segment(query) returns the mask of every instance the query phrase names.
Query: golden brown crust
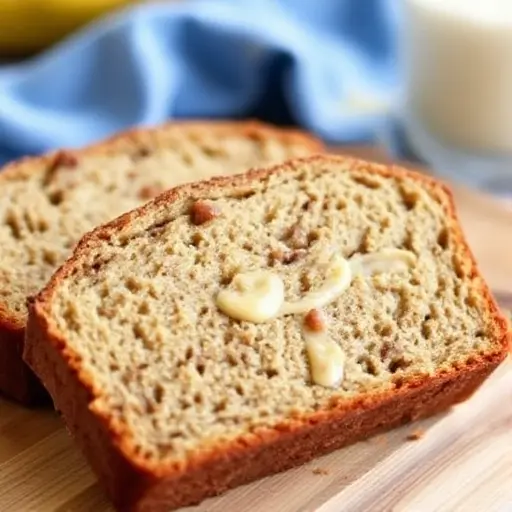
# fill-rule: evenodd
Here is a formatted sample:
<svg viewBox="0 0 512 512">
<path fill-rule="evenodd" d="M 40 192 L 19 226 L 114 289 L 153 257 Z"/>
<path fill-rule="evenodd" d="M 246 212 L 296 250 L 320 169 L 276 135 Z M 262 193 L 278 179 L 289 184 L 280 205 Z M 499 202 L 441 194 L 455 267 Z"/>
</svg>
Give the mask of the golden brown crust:
<svg viewBox="0 0 512 512">
<path fill-rule="evenodd" d="M 149 129 L 134 129 L 114 136 L 102 142 L 79 150 L 57 151 L 38 157 L 27 157 L 9 164 L 0 170 L 0 189 L 2 182 L 28 177 L 38 172 L 43 172 L 55 165 L 73 168 L 83 156 L 116 154 L 122 152 L 129 154 L 141 154 L 165 144 L 168 134 L 177 130 L 185 130 L 198 138 L 213 134 L 218 137 L 235 133 L 240 136 L 263 141 L 272 139 L 287 144 L 295 144 L 307 148 L 312 152 L 322 152 L 325 148 L 320 141 L 309 134 L 293 129 L 282 129 L 255 121 L 234 122 L 218 121 L 198 121 L 175 122 Z M 9 310 L 8 305 L 0 301 L 0 392 L 27 405 L 38 403 L 47 395 L 21 359 L 25 322 L 23 315 Z"/>
<path fill-rule="evenodd" d="M 461 251 L 474 276 L 479 276 L 477 266 L 458 225 L 450 191 L 431 178 L 396 167 L 386 167 L 344 157 L 317 156 L 292 161 L 269 170 L 253 170 L 246 174 L 183 186 L 166 192 L 145 206 L 126 214 L 86 235 L 78 245 L 73 256 L 52 278 L 47 286 L 29 305 L 29 320 L 24 357 L 46 386 L 94 470 L 120 510 L 159 511 L 194 503 L 232 487 L 304 462 L 314 457 L 386 429 L 394 427 L 410 420 L 431 415 L 469 397 L 506 356 L 509 340 L 506 321 L 501 315 L 483 279 L 479 278 L 480 291 L 489 306 L 490 321 L 496 326 L 497 342 L 494 351 L 477 356 L 452 370 L 446 370 L 429 377 L 420 377 L 403 382 L 397 381 L 393 390 L 348 401 L 333 401 L 328 408 L 296 417 L 272 428 L 261 429 L 236 440 L 217 445 L 209 451 L 192 456 L 184 463 L 160 463 L 147 460 L 137 453 L 131 436 L 124 425 L 95 408 L 94 400 L 102 395 L 92 376 L 80 364 L 80 359 L 50 319 L 50 305 L 55 288 L 87 255 L 88 250 L 108 240 L 122 229 L 181 198 L 204 199 L 223 193 L 239 192 L 254 183 L 266 180 L 273 174 L 309 162 L 342 162 L 355 170 L 369 170 L 388 177 L 409 177 L 422 182 L 426 188 L 444 207 L 449 217 Z"/>
</svg>

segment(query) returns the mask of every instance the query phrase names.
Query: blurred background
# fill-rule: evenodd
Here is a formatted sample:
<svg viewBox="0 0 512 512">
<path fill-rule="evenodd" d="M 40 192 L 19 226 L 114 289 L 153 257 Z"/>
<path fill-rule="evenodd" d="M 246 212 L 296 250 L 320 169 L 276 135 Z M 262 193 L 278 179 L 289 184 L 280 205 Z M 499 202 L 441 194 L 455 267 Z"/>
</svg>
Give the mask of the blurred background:
<svg viewBox="0 0 512 512">
<path fill-rule="evenodd" d="M 497 195 L 512 194 L 512 1 L 503 0 L 279 0 L 1 0 L 0 5 L 0 163 L 60 147 L 79 147 L 132 126 L 152 125 L 176 118 L 257 118 L 278 124 L 295 125 L 314 132 L 330 144 L 369 144 L 383 148 L 391 158 L 417 160 L 441 176 Z"/>
<path fill-rule="evenodd" d="M 3 0 L 0 4 L 0 50 L 3 57 L 22 57 L 36 53 L 57 42 L 62 38 L 83 25 L 101 16 L 111 10 L 135 2 L 134 0 Z"/>
</svg>

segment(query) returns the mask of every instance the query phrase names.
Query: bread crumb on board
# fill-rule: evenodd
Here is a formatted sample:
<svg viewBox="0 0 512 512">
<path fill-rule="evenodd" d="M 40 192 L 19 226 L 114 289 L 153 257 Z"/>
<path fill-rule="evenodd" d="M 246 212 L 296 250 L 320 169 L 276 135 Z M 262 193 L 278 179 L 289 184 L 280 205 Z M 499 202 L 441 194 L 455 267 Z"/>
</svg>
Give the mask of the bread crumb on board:
<svg viewBox="0 0 512 512">
<path fill-rule="evenodd" d="M 425 431 L 421 429 L 416 429 L 408 434 L 406 438 L 409 441 L 416 441 L 422 439 L 425 435 Z"/>
<path fill-rule="evenodd" d="M 331 473 L 326 469 L 318 467 L 316 467 L 312 469 L 312 473 L 316 475 L 324 475 L 322 476 L 328 475 Z"/>
</svg>

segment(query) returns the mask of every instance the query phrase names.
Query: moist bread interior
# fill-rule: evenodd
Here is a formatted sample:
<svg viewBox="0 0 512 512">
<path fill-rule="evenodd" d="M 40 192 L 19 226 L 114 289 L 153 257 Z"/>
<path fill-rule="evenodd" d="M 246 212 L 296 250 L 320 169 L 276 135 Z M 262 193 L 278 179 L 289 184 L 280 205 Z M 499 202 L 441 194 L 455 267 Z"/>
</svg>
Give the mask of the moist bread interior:
<svg viewBox="0 0 512 512">
<path fill-rule="evenodd" d="M 199 123 L 196 128 L 185 125 L 169 126 L 156 131 L 141 132 L 134 137 L 124 136 L 100 148 L 82 152 L 57 154 L 55 158 L 44 158 L 38 162 L 5 172 L 1 182 L 0 221 L 0 245 L 2 253 L 0 262 L 0 300 L 20 326 L 26 322 L 26 298 L 38 292 L 57 268 L 69 256 L 74 245 L 84 233 L 144 203 L 161 192 L 171 187 L 221 174 L 226 175 L 238 173 L 252 167 L 276 163 L 295 156 L 302 156 L 310 153 L 316 143 L 305 137 L 286 137 L 284 132 L 264 131 L 258 136 L 248 136 L 234 128 Z"/>
<path fill-rule="evenodd" d="M 203 185 L 184 193 L 171 203 L 159 199 L 155 205 L 101 237 L 92 236 L 89 249 L 81 255 L 68 277 L 56 283 L 50 306 L 57 327 L 79 359 L 85 375 L 92 376 L 98 396 L 91 406 L 95 411 L 125 425 L 138 454 L 154 462 L 185 460 L 188 454 L 319 409 L 328 408 L 333 399 L 345 399 L 392 390 L 414 377 L 449 371 L 473 357 L 493 350 L 496 334 L 479 278 L 475 276 L 449 209 L 449 201 L 444 192 L 407 175 L 394 177 L 369 172 L 363 165 L 348 161 L 311 160 L 286 166 L 282 172 L 230 186 Z M 339 344 L 346 356 L 345 377 L 339 388 L 331 389 L 311 384 L 300 315 L 283 317 L 261 324 L 236 321 L 221 313 L 215 305 L 215 295 L 239 272 L 270 267 L 284 279 L 287 299 L 294 300 L 323 282 L 317 261 L 332 250 L 347 258 L 355 254 L 373 252 L 388 248 L 402 248 L 416 253 L 417 265 L 409 271 L 356 277 L 344 295 L 324 308 L 330 337 Z M 221 213 L 217 218 L 198 226 L 190 221 L 190 210 L 197 197 L 213 206 Z M 71 241 L 77 218 L 69 214 L 55 235 Z M 111 179 L 116 187 L 116 174 L 98 173 L 98 179 Z M 293 262 L 278 256 L 297 250 Z M 93 200 L 85 189 L 82 200 Z M 121 156 L 118 165 L 129 165 Z M 128 197 L 121 208 L 132 204 Z"/>
</svg>

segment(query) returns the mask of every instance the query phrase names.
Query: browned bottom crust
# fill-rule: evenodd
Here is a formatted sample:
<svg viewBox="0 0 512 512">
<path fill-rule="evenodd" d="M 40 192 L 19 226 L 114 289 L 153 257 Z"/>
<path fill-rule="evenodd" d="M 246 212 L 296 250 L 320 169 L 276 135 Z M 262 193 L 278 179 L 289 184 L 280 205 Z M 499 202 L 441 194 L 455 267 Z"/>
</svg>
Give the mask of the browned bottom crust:
<svg viewBox="0 0 512 512">
<path fill-rule="evenodd" d="M 27 365 L 22 360 L 24 329 L 10 329 L 4 326 L 0 330 L 0 390 L 5 397 L 12 399 L 27 405 L 32 405 L 49 403 L 50 399 L 46 391 Z"/>
<path fill-rule="evenodd" d="M 55 399 L 57 408 L 61 411 L 69 428 L 109 496 L 120 511 L 148 512 L 167 512 L 172 509 L 194 504 L 232 488 L 304 463 L 316 457 L 377 433 L 439 412 L 469 397 L 499 364 L 505 355 L 497 354 L 456 371 L 409 383 L 390 393 L 354 404 L 347 410 L 333 409 L 307 423 L 285 425 L 258 433 L 253 440 L 231 445 L 229 449 L 215 452 L 183 473 L 152 474 L 135 466 L 116 448 L 116 439 L 89 410 L 90 394 L 79 382 L 73 370 L 63 361 L 56 343 L 43 320 L 31 315 L 29 322 L 25 357 Z"/>
</svg>

